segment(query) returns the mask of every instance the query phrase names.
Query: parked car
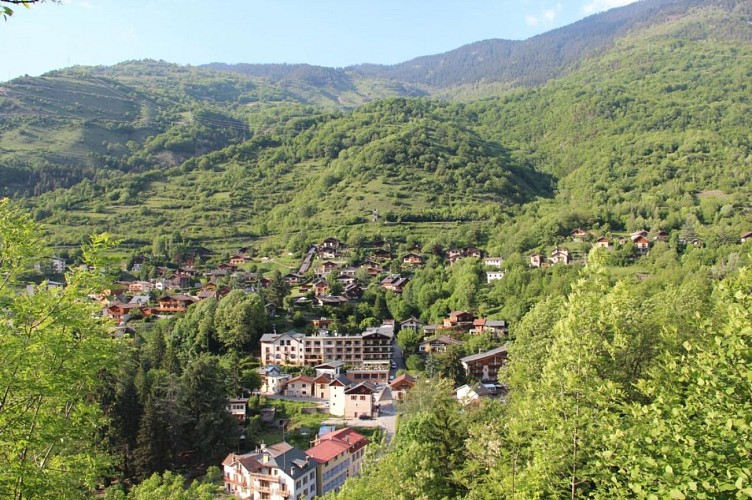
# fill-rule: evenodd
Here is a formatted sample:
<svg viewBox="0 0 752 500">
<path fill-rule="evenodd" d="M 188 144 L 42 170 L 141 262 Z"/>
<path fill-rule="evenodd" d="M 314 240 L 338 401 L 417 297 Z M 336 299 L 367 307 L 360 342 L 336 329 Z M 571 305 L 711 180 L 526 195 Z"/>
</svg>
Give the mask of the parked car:
<svg viewBox="0 0 752 500">
<path fill-rule="evenodd" d="M 358 418 L 361 420 L 371 420 L 374 418 L 369 415 L 367 415 L 363 414 L 365 415 L 360 415 Z"/>
</svg>

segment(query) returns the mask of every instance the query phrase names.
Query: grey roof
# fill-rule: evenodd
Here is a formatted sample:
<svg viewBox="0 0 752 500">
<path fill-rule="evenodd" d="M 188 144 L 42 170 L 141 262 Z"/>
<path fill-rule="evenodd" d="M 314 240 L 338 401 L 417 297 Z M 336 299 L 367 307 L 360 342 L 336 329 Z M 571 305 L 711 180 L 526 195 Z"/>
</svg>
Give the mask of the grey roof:
<svg viewBox="0 0 752 500">
<path fill-rule="evenodd" d="M 505 344 L 489 351 L 467 356 L 461 358 L 461 362 L 465 363 L 480 360 L 485 358 L 491 356 L 501 353 L 506 353 L 509 345 Z"/>
<path fill-rule="evenodd" d="M 226 458 L 223 464 L 231 464 L 236 462 L 241 462 L 248 469 L 252 472 L 254 472 L 262 467 L 276 467 L 292 478 L 297 479 L 315 468 L 315 462 L 309 459 L 305 452 L 292 446 L 285 442 L 281 442 L 264 449 L 242 455 L 236 455 L 232 454 Z M 265 454 L 269 459 L 264 461 Z"/>
<path fill-rule="evenodd" d="M 390 337 L 390 338 L 394 336 L 394 325 L 381 324 L 383 325 L 376 327 L 369 327 L 362 333 L 362 337 L 364 337 L 377 334 L 385 336 Z"/>
<path fill-rule="evenodd" d="M 495 327 L 506 327 L 508 323 L 504 320 L 486 320 L 485 324 L 486 326 Z"/>
<path fill-rule="evenodd" d="M 321 364 L 314 367 L 316 369 L 329 367 L 331 368 L 335 368 L 344 366 L 346 364 L 342 361 L 328 361 L 326 362 Z"/>
<path fill-rule="evenodd" d="M 342 384 L 346 387 L 348 387 L 352 385 L 352 381 L 344 375 L 340 374 L 333 378 L 331 383 L 330 384 L 336 381 Z"/>
<path fill-rule="evenodd" d="M 282 333 L 271 333 L 263 334 L 260 340 L 262 342 L 273 342 L 281 337 L 286 336 L 299 340 L 306 336 L 293 330 L 290 331 Z"/>
</svg>

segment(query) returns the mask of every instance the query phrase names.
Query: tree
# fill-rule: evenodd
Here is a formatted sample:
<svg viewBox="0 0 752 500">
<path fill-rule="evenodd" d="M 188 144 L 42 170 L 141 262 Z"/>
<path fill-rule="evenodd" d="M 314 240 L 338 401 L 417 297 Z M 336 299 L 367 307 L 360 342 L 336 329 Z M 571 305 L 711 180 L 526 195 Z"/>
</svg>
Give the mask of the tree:
<svg viewBox="0 0 752 500">
<path fill-rule="evenodd" d="M 32 264 L 47 253 L 40 237 L 42 232 L 30 218 L 5 199 L 0 204 L 0 311 L 0 444 L 0 496 L 7 498 L 46 496 L 70 497 L 84 494 L 108 462 L 94 443 L 104 419 L 95 397 L 102 382 L 98 375 L 117 363 L 119 342 L 111 339 L 97 313 L 98 306 L 86 300 L 87 295 L 103 286 L 100 273 L 76 268 L 66 274 L 66 288 L 48 288 L 46 282 L 36 286 L 31 294 L 17 292 L 16 287 L 22 285 L 22 274 L 32 269 Z M 108 245 L 107 236 L 97 236 L 83 250 L 84 262 L 95 267 L 97 255 Z"/>
<path fill-rule="evenodd" d="M 5 3 L 15 5 L 21 5 L 27 8 L 32 4 L 41 3 L 45 0 L 0 0 L 1 3 Z M 13 9 L 7 6 L 3 5 L 0 8 L 0 14 L 6 19 L 14 14 Z M 49 1 L 55 1 L 51 0 Z"/>
<path fill-rule="evenodd" d="M 186 368 L 179 382 L 177 402 L 185 421 L 182 427 L 184 440 L 190 444 L 190 449 L 195 451 L 194 460 L 198 463 L 216 460 L 227 453 L 237 442 L 237 424 L 227 410 L 228 395 L 224 385 L 228 377 L 221 367 L 216 357 L 205 354 L 192 360 Z"/>
<path fill-rule="evenodd" d="M 253 346 L 258 340 L 266 323 L 266 312 L 260 296 L 256 294 L 246 294 L 241 290 L 233 290 L 219 302 L 215 315 L 215 325 L 217 336 L 226 349 L 233 349 L 241 351 Z"/>
<path fill-rule="evenodd" d="M 402 350 L 406 358 L 416 353 L 420 344 L 423 340 L 423 336 L 418 330 L 408 329 L 402 329 L 397 335 L 396 343 Z"/>
</svg>

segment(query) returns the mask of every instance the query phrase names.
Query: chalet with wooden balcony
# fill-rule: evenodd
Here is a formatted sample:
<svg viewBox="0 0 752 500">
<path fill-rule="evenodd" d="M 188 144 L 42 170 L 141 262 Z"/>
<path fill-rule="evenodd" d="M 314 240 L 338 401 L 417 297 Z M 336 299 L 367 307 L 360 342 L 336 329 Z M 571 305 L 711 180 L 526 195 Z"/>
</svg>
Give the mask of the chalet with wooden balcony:
<svg viewBox="0 0 752 500">
<path fill-rule="evenodd" d="M 482 382 L 494 383 L 498 382 L 498 373 L 502 366 L 506 365 L 507 355 L 507 344 L 485 352 L 467 356 L 461 358 L 461 362 L 468 377 L 478 380 Z"/>
<path fill-rule="evenodd" d="M 159 299 L 157 308 L 153 308 L 153 312 L 160 314 L 164 314 L 185 313 L 190 305 L 196 303 L 199 299 L 196 297 L 180 294 L 169 294 Z"/>
</svg>

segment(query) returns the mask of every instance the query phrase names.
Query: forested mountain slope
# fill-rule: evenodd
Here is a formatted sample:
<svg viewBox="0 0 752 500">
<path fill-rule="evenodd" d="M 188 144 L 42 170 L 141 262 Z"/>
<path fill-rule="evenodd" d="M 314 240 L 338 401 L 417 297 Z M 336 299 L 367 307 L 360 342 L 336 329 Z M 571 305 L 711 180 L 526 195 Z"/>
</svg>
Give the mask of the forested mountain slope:
<svg viewBox="0 0 752 500">
<path fill-rule="evenodd" d="M 494 83 L 509 87 L 520 86 L 536 86 L 563 74 L 579 61 L 608 50 L 617 39 L 631 31 L 662 22 L 670 18 L 683 15 L 690 8 L 711 3 L 706 0 L 654 0 L 637 2 L 586 18 L 570 25 L 521 41 L 493 39 L 475 42 L 441 54 L 424 56 L 394 65 L 363 64 L 341 68 L 327 68 L 302 64 L 243 64 L 229 65 L 217 63 L 209 64 L 209 68 L 263 78 L 275 83 L 290 85 L 296 82 L 340 92 L 356 89 L 363 77 L 398 83 L 403 96 L 414 96 L 421 92 L 433 93 L 464 85 L 483 83 Z"/>
<path fill-rule="evenodd" d="M 693 224 L 710 225 L 730 238 L 745 226 L 748 189 L 745 173 L 750 157 L 748 82 L 750 71 L 750 2 L 709 2 L 668 18 L 663 8 L 679 9 L 684 3 L 645 2 L 632 7 L 643 14 L 644 26 L 614 40 L 611 49 L 580 61 L 571 74 L 534 89 L 507 91 L 463 102 L 391 98 L 344 112 L 313 106 L 277 84 L 236 75 L 151 61 L 131 62 L 108 68 L 74 68 L 35 78 L 18 79 L 2 87 L 0 153 L 3 195 L 39 195 L 27 203 L 66 242 L 95 227 L 143 242 L 158 234 L 182 231 L 194 238 L 278 236 L 310 228 L 326 232 L 348 224 L 358 232 L 405 231 L 392 223 L 412 224 L 415 231 L 431 231 L 425 224 L 475 221 L 485 240 L 500 251 L 526 252 L 579 225 L 625 230 L 643 226 L 683 227 L 691 215 Z M 621 10 L 585 20 L 589 23 L 625 16 Z M 321 70 L 327 84 L 340 85 L 330 71 Z M 289 78 L 286 68 L 278 68 L 275 80 Z M 661 14 L 648 19 L 649 9 L 659 9 Z"/>
</svg>

